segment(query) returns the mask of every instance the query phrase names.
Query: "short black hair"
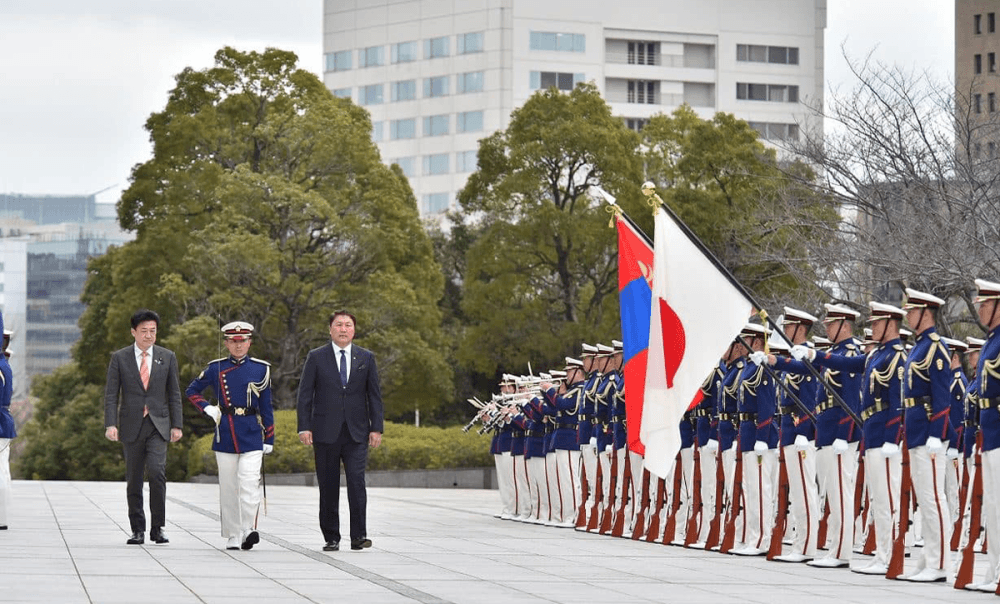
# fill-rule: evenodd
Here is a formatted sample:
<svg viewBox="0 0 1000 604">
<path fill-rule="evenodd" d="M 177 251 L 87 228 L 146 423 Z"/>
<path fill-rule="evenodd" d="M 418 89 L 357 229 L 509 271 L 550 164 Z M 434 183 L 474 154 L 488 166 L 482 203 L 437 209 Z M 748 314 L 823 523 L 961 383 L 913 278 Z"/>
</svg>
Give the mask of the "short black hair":
<svg viewBox="0 0 1000 604">
<path fill-rule="evenodd" d="M 331 325 L 338 316 L 346 316 L 350 318 L 355 326 L 357 326 L 357 321 L 354 315 L 350 312 L 346 310 L 337 310 L 332 313 L 329 317 L 329 325 Z"/>
<path fill-rule="evenodd" d="M 135 312 L 131 318 L 131 325 L 132 329 L 136 329 L 139 325 L 141 323 L 148 321 L 154 321 L 158 327 L 160 318 L 156 312 L 148 309 L 140 309 Z"/>
</svg>

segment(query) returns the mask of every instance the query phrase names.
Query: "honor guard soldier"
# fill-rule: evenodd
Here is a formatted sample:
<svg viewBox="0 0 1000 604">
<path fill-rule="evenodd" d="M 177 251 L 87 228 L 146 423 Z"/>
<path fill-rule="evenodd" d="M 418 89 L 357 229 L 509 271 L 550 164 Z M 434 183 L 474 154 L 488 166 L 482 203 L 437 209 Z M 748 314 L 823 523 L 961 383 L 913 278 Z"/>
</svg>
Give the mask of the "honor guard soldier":
<svg viewBox="0 0 1000 604">
<path fill-rule="evenodd" d="M 726 509 L 728 513 L 740 513 L 744 521 L 736 523 L 741 528 L 738 538 L 734 538 L 734 543 L 743 543 L 746 533 L 746 525 L 745 518 L 740 511 L 741 501 L 735 501 L 734 496 L 736 481 L 742 481 L 742 477 L 736 475 L 736 458 L 738 454 L 739 397 L 740 377 L 747 363 L 746 356 L 749 352 L 740 342 L 732 342 L 726 356 L 727 368 L 720 387 L 718 414 L 718 435 L 719 447 L 723 450 L 722 459 L 724 473 Z"/>
<path fill-rule="evenodd" d="M 583 352 L 580 359 L 584 362 L 583 370 L 586 377 L 582 407 L 578 416 L 578 438 L 583 476 L 588 487 L 587 501 L 585 503 L 585 511 L 588 518 L 592 513 L 597 500 L 597 494 L 601 486 L 596 484 L 596 474 L 598 462 L 598 455 L 596 438 L 594 432 L 595 421 L 598 416 L 598 410 L 597 389 L 602 380 L 602 372 L 595 356 L 597 348 L 592 352 L 587 351 L 591 346 L 583 343 Z"/>
<path fill-rule="evenodd" d="M 601 484 L 595 485 L 591 492 L 595 496 L 599 488 L 601 492 L 601 505 L 592 512 L 600 518 L 611 499 L 611 490 L 616 489 L 615 502 L 621 497 L 621 488 L 611 470 L 611 457 L 616 454 L 616 447 L 620 447 L 622 453 L 617 465 L 618 470 L 624 469 L 624 456 L 626 448 L 624 400 L 622 396 L 623 382 L 621 372 L 622 342 L 613 339 L 611 355 L 607 357 L 602 370 L 602 376 L 595 392 L 595 409 L 590 436 L 597 462 L 601 468 Z"/>
<path fill-rule="evenodd" d="M 924 546 L 917 558 L 917 570 L 901 578 L 908 581 L 923 582 L 945 581 L 949 567 L 951 526 L 947 500 L 944 492 L 947 442 L 949 435 L 950 392 L 951 374 L 950 352 L 935 329 L 935 313 L 944 303 L 944 299 L 906 287 L 906 300 L 903 307 L 908 323 L 916 335 L 913 347 L 908 354 L 903 377 L 903 400 L 906 444 L 909 450 L 911 476 L 920 515 Z"/>
<path fill-rule="evenodd" d="M 186 393 L 189 400 L 216 423 L 216 432 L 212 447 L 216 454 L 219 478 L 222 536 L 228 538 L 227 549 L 251 549 L 259 540 L 256 524 L 261 495 L 260 481 L 263 456 L 273 451 L 274 435 L 274 417 L 271 398 L 270 366 L 267 362 L 248 356 L 254 329 L 250 323 L 235 321 L 223 326 L 222 331 L 229 356 L 212 361 L 188 387 Z M 214 390 L 217 404 L 210 404 L 202 394 L 210 387 Z"/>
<path fill-rule="evenodd" d="M 512 428 L 511 441 L 511 453 L 514 484 L 514 497 L 513 520 L 526 521 L 531 517 L 532 509 L 532 502 L 529 496 L 528 477 L 528 471 L 525 456 L 525 448 L 527 420 L 521 406 L 527 400 L 515 398 L 514 405 L 517 410 L 512 416 L 510 423 Z M 509 380 L 512 385 L 514 384 L 514 377 L 505 373 L 504 380 Z"/>
<path fill-rule="evenodd" d="M 505 373 L 499 385 L 502 398 L 498 402 L 499 407 L 497 411 L 499 416 L 493 427 L 494 435 L 491 442 L 491 452 L 494 456 L 498 482 L 498 487 L 501 497 L 501 511 L 494 516 L 506 520 L 514 518 L 515 498 L 514 469 L 511 451 L 514 427 L 511 423 L 507 407 L 513 402 L 510 398 L 515 392 L 513 380 L 509 380 Z"/>
<path fill-rule="evenodd" d="M 570 363 L 571 359 L 567 359 L 566 376 L 562 383 L 556 384 L 550 381 L 543 381 L 540 385 L 545 398 L 544 409 L 547 415 L 553 419 L 555 424 L 550 445 L 554 456 L 554 476 L 550 474 L 549 479 L 552 498 L 553 519 L 552 524 L 559 527 L 574 528 L 580 502 L 579 494 L 580 447 L 578 437 L 578 415 L 583 404 L 585 381 L 583 363 Z"/>
<path fill-rule="evenodd" d="M 4 322 L 2 313 L 0 313 L 0 331 L 3 335 L 3 345 L 0 354 L 0 530 L 7 530 L 8 515 L 12 500 L 11 493 L 11 479 L 9 466 L 10 444 L 16 436 L 15 424 L 9 410 L 11 403 L 13 387 L 12 372 L 7 358 L 11 354 L 7 351 L 11 332 L 4 331 Z"/>
<path fill-rule="evenodd" d="M 816 556 L 819 516 L 819 500 L 816 477 L 815 427 L 811 420 L 785 392 L 779 394 L 781 420 L 780 433 L 780 445 L 783 450 L 788 477 L 791 526 L 796 529 L 791 552 L 775 557 L 776 560 L 787 562 L 806 562 Z M 819 319 L 806 312 L 785 306 L 782 327 L 786 338 L 794 345 L 801 345 L 807 342 L 808 332 Z M 795 372 L 781 376 L 789 390 L 798 397 L 802 404 L 811 409 L 817 405 L 820 385 L 814 375 Z M 767 360 L 778 369 L 783 371 L 783 366 L 798 361 L 774 356 Z"/>
<path fill-rule="evenodd" d="M 546 478 L 545 451 L 545 416 L 542 409 L 542 402 L 539 396 L 533 396 L 522 408 L 526 420 L 525 429 L 526 434 L 524 451 L 527 468 L 529 496 L 533 513 L 526 521 L 536 524 L 543 524 L 550 521 L 550 499 L 548 486 Z"/>
<path fill-rule="evenodd" d="M 704 549 L 709 533 L 711 516 L 716 508 L 715 496 L 717 488 L 716 481 L 719 444 L 717 411 L 722 379 L 725 375 L 726 365 L 721 359 L 719 364 L 709 375 L 701 387 L 702 400 L 695 409 L 696 423 L 696 430 L 695 434 L 701 479 L 701 491 L 702 511 L 700 515 L 699 532 L 691 546 L 700 549 Z"/>
<path fill-rule="evenodd" d="M 776 497 L 777 456 L 778 432 L 774 419 L 776 408 L 776 385 L 764 368 L 766 356 L 762 354 L 749 360 L 739 378 L 739 451 L 743 459 L 743 486 L 746 520 L 746 534 L 743 548 L 731 550 L 734 554 L 752 556 L 765 554 L 769 548 L 775 509 Z M 747 324 L 741 333 L 754 352 L 763 352 L 766 329 L 761 325 Z"/>
<path fill-rule="evenodd" d="M 961 436 L 964 431 L 964 409 L 968 379 L 965 374 L 962 363 L 962 356 L 968 352 L 968 344 L 964 341 L 941 337 L 951 352 L 951 374 L 950 391 L 951 397 L 949 419 L 949 445 L 946 453 L 947 461 L 946 483 L 945 489 L 951 521 L 953 526 L 961 513 L 960 490 L 963 469 L 960 459 Z"/>
<path fill-rule="evenodd" d="M 976 279 L 977 295 L 975 299 L 979 321 L 987 330 L 987 336 L 980 351 L 973 384 L 978 397 L 982 438 L 983 506 L 982 511 L 985 522 L 988 546 L 988 562 L 983 580 L 970 588 L 992 592 L 996 591 L 1000 561 L 1000 539 L 995 538 L 1000 534 L 1000 491 L 1000 283 Z"/>
</svg>

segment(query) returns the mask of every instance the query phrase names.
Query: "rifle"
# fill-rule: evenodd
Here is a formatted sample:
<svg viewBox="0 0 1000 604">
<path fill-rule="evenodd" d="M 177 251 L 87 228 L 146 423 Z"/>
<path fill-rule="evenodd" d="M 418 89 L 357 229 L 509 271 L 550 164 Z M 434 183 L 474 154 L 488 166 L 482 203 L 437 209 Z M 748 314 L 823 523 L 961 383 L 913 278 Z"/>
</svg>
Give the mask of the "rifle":
<svg viewBox="0 0 1000 604">
<path fill-rule="evenodd" d="M 593 531 L 597 529 L 601 507 L 603 503 L 603 476 L 602 465 L 600 459 L 600 453 L 598 453 L 597 460 L 597 465 L 595 477 L 595 500 L 593 508 L 585 526 L 585 530 L 589 531 Z M 613 491 L 613 484 L 610 490 Z M 614 497 L 612 493 L 609 497 Z"/>
<path fill-rule="evenodd" d="M 700 457 L 700 448 L 695 448 L 694 453 L 693 487 L 692 502 L 689 512 L 689 516 L 685 531 L 684 546 L 689 547 L 696 542 L 701 530 L 701 525 L 704 520 L 703 507 L 703 503 L 701 493 L 702 483 Z"/>
<path fill-rule="evenodd" d="M 737 439 L 735 471 L 734 472 L 734 483 L 732 491 L 732 497 L 728 516 L 726 521 L 725 534 L 720 550 L 721 553 L 729 553 L 735 545 L 736 522 L 740 507 L 740 502 L 742 498 L 742 475 L 743 457 L 739 450 L 740 449 L 739 440 Z"/>
<path fill-rule="evenodd" d="M 822 501 L 824 508 L 824 513 L 818 525 L 817 538 L 817 543 L 818 547 L 823 548 L 825 547 L 827 541 L 828 525 L 828 521 L 831 511 L 831 507 L 829 498 L 825 497 Z"/>
<path fill-rule="evenodd" d="M 974 461 L 974 470 L 975 474 L 971 491 L 969 534 L 966 546 L 963 550 L 961 562 L 956 577 L 954 585 L 955 589 L 962 589 L 971 582 L 975 555 L 975 543 L 979 537 L 981 528 L 981 515 L 983 495 L 983 489 L 981 469 L 981 449 L 983 437 L 981 430 L 976 435 L 976 449 Z"/>
<path fill-rule="evenodd" d="M 589 484 L 586 476 L 587 472 L 585 466 L 580 473 L 581 481 L 581 502 L 579 507 L 575 524 L 575 528 L 585 528 L 587 523 L 587 517 L 586 508 L 589 497 Z M 595 460 L 598 465 L 599 465 L 599 460 Z"/>
<path fill-rule="evenodd" d="M 717 452 L 715 507 L 713 516 L 710 523 L 709 533 L 705 545 L 705 550 L 711 550 L 719 544 L 720 534 L 721 520 L 725 507 L 724 496 L 725 498 L 725 478 L 722 455 L 722 449 L 720 445 Z"/>
<path fill-rule="evenodd" d="M 908 531 L 912 489 L 912 480 L 910 472 L 910 459 L 907 444 L 907 438 L 904 425 L 901 429 L 903 434 L 901 444 L 902 451 L 901 472 L 900 505 L 899 520 L 886 575 L 887 579 L 897 579 L 903 572 L 905 553 L 905 538 Z"/>
<path fill-rule="evenodd" d="M 678 453 L 675 463 L 675 467 L 673 485 L 673 494 L 670 509 L 667 514 L 666 523 L 664 530 L 664 535 L 662 541 L 663 544 L 671 544 L 674 540 L 676 533 L 676 521 L 677 515 L 681 506 L 681 493 L 683 486 L 683 464 L 681 454 Z M 658 513 L 655 518 L 659 517 Z"/>
<path fill-rule="evenodd" d="M 622 537 L 625 523 L 626 503 L 632 500 L 633 486 L 633 479 L 628 451 L 626 451 L 625 469 L 623 470 L 622 491 L 622 500 L 620 503 L 618 511 L 615 517 L 611 531 L 611 535 L 617 537 Z"/>
<path fill-rule="evenodd" d="M 959 506 L 959 513 L 953 528 L 953 533 L 950 545 L 952 551 L 958 551 L 960 543 L 962 524 L 965 508 L 968 503 L 969 491 L 969 471 L 964 471 L 959 491 L 959 496 L 958 500 Z M 961 453 L 959 459 L 955 462 L 962 463 Z"/>
<path fill-rule="evenodd" d="M 616 485 L 618 474 L 618 459 L 617 450 L 613 449 L 611 453 L 611 472 L 609 494 L 609 500 L 605 505 L 598 529 L 600 534 L 607 534 L 611 529 L 614 511 L 614 507 L 618 505 Z M 625 494 L 624 479 L 622 495 L 623 501 Z M 628 466 L 627 453 L 626 454 L 626 467 Z"/>
<path fill-rule="evenodd" d="M 766 557 L 767 560 L 772 561 L 782 553 L 782 542 L 786 529 L 789 504 L 789 481 L 787 469 L 785 448 L 781 447 L 779 455 L 779 484 L 777 510 L 769 547 Z"/>
<path fill-rule="evenodd" d="M 648 532 L 646 529 L 646 513 L 649 507 L 651 497 L 649 492 L 650 490 L 651 475 L 648 470 L 644 468 L 643 477 L 643 484 L 639 500 L 632 507 L 639 506 L 635 515 L 635 521 L 631 537 L 634 541 L 640 539 Z M 662 506 L 664 493 L 658 489 L 657 495 L 658 499 L 658 505 Z"/>
</svg>

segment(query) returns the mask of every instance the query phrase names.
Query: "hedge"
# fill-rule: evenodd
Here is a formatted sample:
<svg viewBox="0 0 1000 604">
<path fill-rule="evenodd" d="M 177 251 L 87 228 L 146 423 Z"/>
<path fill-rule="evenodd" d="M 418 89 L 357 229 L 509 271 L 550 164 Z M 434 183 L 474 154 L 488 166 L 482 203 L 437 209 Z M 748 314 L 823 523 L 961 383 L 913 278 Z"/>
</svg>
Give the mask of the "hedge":
<svg viewBox="0 0 1000 604">
<path fill-rule="evenodd" d="M 381 447 L 369 452 L 368 470 L 394 470 L 490 467 L 494 463 L 489 451 L 490 437 L 473 432 L 463 433 L 460 427 L 420 427 L 386 421 Z M 269 474 L 288 473 L 306 473 L 315 471 L 312 448 L 298 442 L 296 410 L 279 410 L 275 412 L 276 435 L 274 452 L 267 457 L 266 469 Z M 191 447 L 188 459 L 188 477 L 202 474 L 217 475 L 218 471 L 214 453 L 211 449 L 214 433 L 197 438 Z"/>
</svg>

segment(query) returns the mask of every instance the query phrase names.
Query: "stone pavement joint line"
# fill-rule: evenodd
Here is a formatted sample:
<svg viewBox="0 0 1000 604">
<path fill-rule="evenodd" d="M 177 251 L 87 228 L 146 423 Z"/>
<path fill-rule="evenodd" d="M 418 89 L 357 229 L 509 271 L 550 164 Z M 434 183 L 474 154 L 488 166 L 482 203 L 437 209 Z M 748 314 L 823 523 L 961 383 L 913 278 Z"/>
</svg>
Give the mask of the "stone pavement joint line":
<svg viewBox="0 0 1000 604">
<path fill-rule="evenodd" d="M 313 551 L 280 538 L 258 530 L 261 539 L 310 558 L 318 562 L 332 566 L 359 578 L 395 592 L 424 604 L 453 604 L 448 601 L 441 599 L 378 574 L 366 570 L 317 551 Z M 174 497 L 167 496 L 167 500 L 218 521 L 219 515 Z"/>
</svg>

